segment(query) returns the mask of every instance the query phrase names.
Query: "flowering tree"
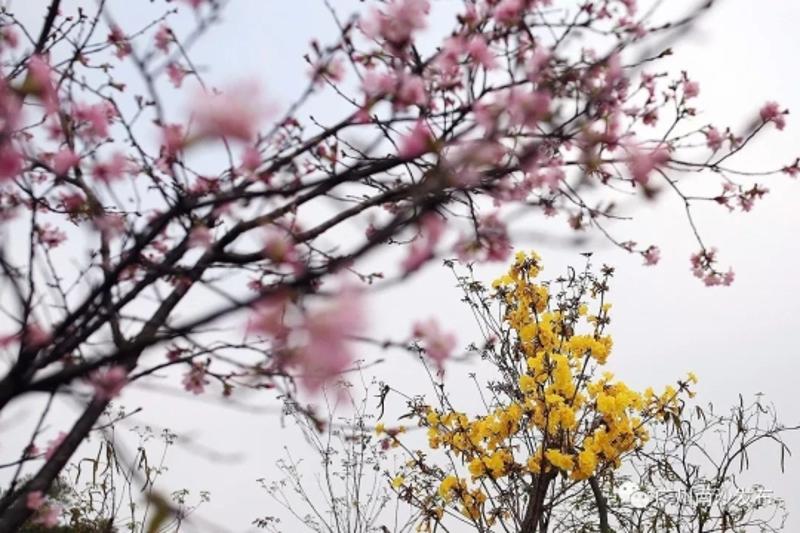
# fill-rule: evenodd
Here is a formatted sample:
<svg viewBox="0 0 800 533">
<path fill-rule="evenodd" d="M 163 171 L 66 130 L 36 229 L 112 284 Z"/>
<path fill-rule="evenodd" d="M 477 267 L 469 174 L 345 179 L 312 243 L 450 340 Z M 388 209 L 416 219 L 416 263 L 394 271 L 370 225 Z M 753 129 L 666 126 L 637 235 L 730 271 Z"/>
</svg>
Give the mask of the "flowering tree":
<svg viewBox="0 0 800 533">
<path fill-rule="evenodd" d="M 284 448 L 285 457 L 279 460 L 277 465 L 283 476 L 277 480 L 258 479 L 259 483 L 274 501 L 298 521 L 286 525 L 279 517 L 270 515 L 256 519 L 254 523 L 257 527 L 276 532 L 296 529 L 299 524 L 316 533 L 338 531 L 353 533 L 368 533 L 380 530 L 380 524 L 392 524 L 391 531 L 398 533 L 413 531 L 416 517 L 398 509 L 400 504 L 393 496 L 384 480 L 382 469 L 389 461 L 388 446 L 377 445 L 377 439 L 373 431 L 376 416 L 383 414 L 372 411 L 370 404 L 376 384 L 365 382 L 363 378 L 354 384 L 344 383 L 345 393 L 339 389 L 334 396 L 324 395 L 326 413 L 324 430 L 319 428 L 292 400 L 287 403 L 285 410 L 296 422 L 313 454 L 310 461 L 307 454 Z M 356 387 L 361 388 L 362 394 L 355 396 Z"/>
<path fill-rule="evenodd" d="M 100 438 L 88 447 L 89 455 L 71 460 L 46 494 L 35 492 L 27 499 L 36 512 L 19 530 L 24 533 L 36 533 L 46 531 L 81 533 L 152 532 L 178 532 L 186 519 L 203 503 L 209 501 L 209 494 L 203 491 L 195 497 L 188 489 L 175 490 L 166 498 L 155 488 L 167 468 L 166 461 L 169 449 L 175 444 L 177 436 L 166 428 L 157 436 L 151 428 L 135 426 L 130 430 L 136 434 L 136 449 L 129 458 L 124 443 L 117 438 L 118 424 L 131 414 L 118 411 L 104 426 Z M 140 493 L 146 498 L 140 503 Z"/>
<path fill-rule="evenodd" d="M 430 7 L 428 0 L 378 1 L 359 17 L 344 19 L 333 13 L 341 35 L 332 43 L 311 42 L 308 87 L 287 110 L 271 109 L 256 85 L 243 82 L 220 90 L 209 86 L 192 59 L 192 46 L 220 16 L 225 2 L 216 0 L 152 3 L 152 22 L 142 27 L 122 27 L 105 1 L 69 12 L 54 0 L 43 11 L 41 28 L 26 27 L 11 9 L 0 9 L 0 118 L 0 218 L 4 236 L 0 250 L 4 321 L 0 348 L 6 353 L 0 387 L 0 410 L 29 395 L 73 396 L 83 408 L 42 453 L 37 447 L 50 410 L 46 407 L 29 442 L 7 461 L 33 467 L 24 483 L 16 474 L 0 499 L 0 531 L 14 530 L 46 503 L 28 498 L 45 494 L 111 402 L 127 384 L 180 368 L 187 392 L 201 394 L 212 381 L 228 396 L 238 389 L 274 389 L 293 395 L 296 383 L 312 393 L 352 363 L 351 337 L 365 334 L 360 295 L 370 288 L 403 281 L 442 252 L 481 261 L 506 259 L 514 241 L 505 219 L 516 212 L 564 217 L 574 229 L 593 228 L 650 265 L 659 261 L 659 248 L 615 236 L 609 222 L 627 216 L 617 207 L 619 198 L 653 198 L 663 189 L 681 199 L 700 250 L 691 258 L 692 271 L 708 285 L 730 284 L 734 273 L 717 266 L 716 250 L 705 245 L 692 218 L 692 206 L 704 199 L 747 211 L 767 190 L 736 170 L 734 160 L 755 136 L 772 127 L 783 129 L 786 111 L 768 102 L 740 129 L 694 123 L 699 84 L 684 72 L 673 76 L 652 71 L 654 62 L 670 53 L 671 29 L 689 27 L 702 8 L 671 21 L 632 0 L 596 0 L 555 7 L 547 0 L 464 0 L 446 36 L 429 46 L 422 42 Z M 327 124 L 310 124 L 301 113 L 310 96 L 327 90 L 341 96 L 342 117 Z M 430 322 L 417 328 L 431 355 L 443 360 L 453 341 Z M 719 176 L 719 192 L 701 197 L 684 192 L 685 178 L 707 171 Z M 362 271 L 364 257 L 390 245 L 402 246 L 402 257 L 379 272 Z M 163 99 L 164 83 L 190 91 L 188 116 L 175 116 Z M 231 326 L 234 314 L 246 335 L 220 336 L 209 328 Z M 173 30 L 173 20 L 192 15 L 195 28 L 184 34 Z M 766 170 L 796 175 L 798 162 Z M 344 77 L 357 83 L 351 93 L 344 89 Z M 134 69 L 135 77 L 118 76 L 122 68 Z"/>
<path fill-rule="evenodd" d="M 703 409 L 698 405 L 688 411 L 674 431 L 655 431 L 648 450 L 631 460 L 631 474 L 626 478 L 619 477 L 615 488 L 620 504 L 608 508 L 618 525 L 616 530 L 633 532 L 668 528 L 692 531 L 783 531 L 788 514 L 784 500 L 762 484 L 746 484 L 741 474 L 751 467 L 751 456 L 763 462 L 769 460 L 778 463 L 782 472 L 786 455 L 790 453 L 783 439 L 788 432 L 799 430 L 799 426 L 787 426 L 779 422 L 775 408 L 759 397 L 748 404 L 740 397 L 739 402 L 727 411 L 717 411 L 712 404 Z M 592 522 L 583 517 L 584 524 Z"/>
<path fill-rule="evenodd" d="M 697 407 L 693 414 L 686 403 L 697 380 L 693 373 L 657 394 L 651 387 L 639 393 L 606 371 L 601 373 L 611 351 L 609 303 L 605 300 L 613 270 L 605 266 L 599 276 L 587 269 L 549 282 L 536 282 L 541 266 L 539 256 L 519 253 L 508 273 L 494 282 L 492 292 L 469 276 L 459 278 L 467 300 L 478 316 L 485 343 L 476 348 L 492 370 L 482 374 L 480 396 L 484 409 L 473 417 L 458 408 L 444 383 L 436 382 L 436 401 L 432 406 L 420 397 L 409 401 L 410 414 L 427 432 L 427 448 L 415 448 L 412 440 L 380 426 L 377 430 L 408 454 L 405 465 L 392 474 L 391 484 L 399 498 L 420 513 L 419 531 L 456 530 L 535 532 L 754 531 L 779 531 L 783 525 L 782 500 L 767 494 L 750 494 L 736 476 L 749 466 L 749 456 L 760 442 L 776 442 L 782 456 L 788 451 L 781 436 L 794 429 L 778 424 L 774 410 L 759 400 L 751 405 L 740 404 L 727 415 Z"/>
</svg>

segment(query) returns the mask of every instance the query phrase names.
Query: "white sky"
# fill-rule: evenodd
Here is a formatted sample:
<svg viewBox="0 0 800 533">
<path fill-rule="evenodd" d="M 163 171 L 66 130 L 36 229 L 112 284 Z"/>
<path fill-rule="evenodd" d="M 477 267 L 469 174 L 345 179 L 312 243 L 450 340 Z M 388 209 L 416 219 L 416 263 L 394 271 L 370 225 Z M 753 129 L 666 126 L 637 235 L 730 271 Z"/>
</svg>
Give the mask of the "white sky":
<svg viewBox="0 0 800 533">
<path fill-rule="evenodd" d="M 637 211 L 637 228 L 620 228 L 623 233 L 660 245 L 664 260 L 655 268 L 643 268 L 639 258 L 626 255 L 598 241 L 592 245 L 595 264 L 608 263 L 618 268 L 610 297 L 615 306 L 611 329 L 616 344 L 609 367 L 636 386 L 665 384 L 693 369 L 700 377 L 698 400 L 724 406 L 737 402 L 738 394 L 766 393 L 788 425 L 800 422 L 796 408 L 798 347 L 794 336 L 800 329 L 800 316 L 797 311 L 800 214 L 800 184 L 780 175 L 766 180 L 771 192 L 751 213 L 730 215 L 720 206 L 698 211 L 698 219 L 705 241 L 720 248 L 722 263 L 733 265 L 738 278 L 731 288 L 706 288 L 689 274 L 689 255 L 697 249 L 677 199 L 665 194 L 659 203 L 642 205 Z M 701 123 L 739 126 L 751 118 L 764 101 L 774 99 L 800 114 L 800 71 L 794 67 L 800 44 L 800 2 L 784 0 L 757 3 L 744 0 L 726 0 L 704 21 L 696 34 L 674 46 L 676 69 L 684 68 L 702 85 L 698 106 L 703 112 Z M 300 451 L 303 444 L 296 431 L 281 431 L 275 413 L 245 414 L 185 395 L 170 396 L 133 389 L 122 398 L 127 407 L 144 406 L 143 420 L 191 436 L 205 447 L 242 458 L 234 462 L 211 461 L 182 449 L 172 450 L 166 488 L 209 489 L 213 499 L 200 510 L 201 515 L 234 531 L 244 531 L 255 517 L 278 511 L 255 483 L 255 478 L 276 476 L 274 462 L 285 444 Z M 272 100 L 285 105 L 305 86 L 307 68 L 302 58 L 310 38 L 332 36 L 335 30 L 321 0 L 234 0 L 226 11 L 223 24 L 212 31 L 193 54 L 199 64 L 207 65 L 211 79 L 219 84 L 249 76 L 262 80 Z M 445 326 L 457 331 L 462 344 L 478 336 L 447 270 L 430 265 L 408 285 L 381 294 L 369 303 L 376 337 L 403 338 L 414 320 L 435 314 Z M 743 169 L 783 166 L 800 153 L 800 126 L 790 114 L 786 131 L 766 134 L 737 163 Z M 787 500 L 788 507 L 799 515 L 789 521 L 787 532 L 800 529 L 800 461 L 789 459 L 786 475 L 778 476 L 778 456 L 767 455 L 756 459 L 756 478 Z M 402 355 L 390 352 L 379 373 L 391 377 L 392 383 L 417 393 L 421 372 Z M 529 243 L 544 256 L 546 276 L 559 274 L 568 264 L 581 264 L 577 249 Z M 116 18 L 126 26 L 147 20 L 150 12 L 140 7 L 145 3 L 116 0 L 109 3 Z M 559 218 L 525 230 L 563 232 L 564 220 Z M 331 100 L 314 101 L 314 113 L 321 117 L 337 112 Z M 448 372 L 456 379 L 472 370 L 469 364 L 450 366 Z M 336 6 L 344 16 L 359 2 L 334 0 Z M 461 2 L 438 0 L 436 16 Z M 17 3 L 16 8 L 27 11 L 46 2 Z M 494 277 L 504 266 L 485 268 L 487 279 Z M 450 16 L 433 20 L 434 27 L 449 24 Z M 800 439 L 793 437 L 788 441 L 800 451 Z M 694 5 L 686 0 L 676 0 L 675 5 Z M 258 405 L 276 405 L 265 397 Z"/>
</svg>

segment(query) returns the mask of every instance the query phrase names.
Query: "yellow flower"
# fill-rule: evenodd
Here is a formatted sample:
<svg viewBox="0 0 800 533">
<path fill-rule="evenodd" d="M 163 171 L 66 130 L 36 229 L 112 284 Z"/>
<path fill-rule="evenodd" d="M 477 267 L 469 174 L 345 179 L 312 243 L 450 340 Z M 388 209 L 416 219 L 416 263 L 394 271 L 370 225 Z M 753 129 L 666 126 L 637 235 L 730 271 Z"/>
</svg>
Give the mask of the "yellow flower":
<svg viewBox="0 0 800 533">
<path fill-rule="evenodd" d="M 588 354 L 592 356 L 600 364 L 604 364 L 609 356 L 612 345 L 612 341 L 611 337 L 607 336 L 600 337 L 596 339 L 590 335 L 575 335 L 570 338 L 566 344 L 566 349 L 575 357 L 582 358 Z"/>
<path fill-rule="evenodd" d="M 541 450 L 537 450 L 536 452 L 527 459 L 526 466 L 528 471 L 535 474 L 539 474 L 541 472 L 542 460 L 543 460 Z"/>
<path fill-rule="evenodd" d="M 594 472 L 598 463 L 598 457 L 592 450 L 587 448 L 579 453 L 577 459 L 577 466 L 572 475 L 576 479 L 585 479 L 591 476 Z"/>
<path fill-rule="evenodd" d="M 519 386 L 521 391 L 525 394 L 532 392 L 536 389 L 537 384 L 534 378 L 529 375 L 525 374 L 519 378 Z"/>
<path fill-rule="evenodd" d="M 385 433 L 385 427 L 384 423 L 377 423 L 375 429 L 375 433 L 378 435 Z"/>
<path fill-rule="evenodd" d="M 573 459 L 572 455 L 566 454 L 556 449 L 548 449 L 545 453 L 547 460 L 554 466 L 562 470 L 567 471 L 571 470 L 573 467 Z"/>
<path fill-rule="evenodd" d="M 492 283 L 492 287 L 496 289 L 502 286 L 513 284 L 513 280 L 507 273 L 499 278 L 495 279 Z"/>
<path fill-rule="evenodd" d="M 440 485 L 438 490 L 439 496 L 447 502 L 451 501 L 452 497 L 452 491 L 460 489 L 463 487 L 462 481 L 454 475 L 449 475 L 442 481 Z"/>
<path fill-rule="evenodd" d="M 483 460 L 479 456 L 470 461 L 468 468 L 473 477 L 473 479 L 477 479 L 485 474 L 486 470 Z"/>
<path fill-rule="evenodd" d="M 506 472 L 507 463 L 513 462 L 513 458 L 508 450 L 498 450 L 484 460 L 485 465 L 490 471 L 492 478 L 501 478 Z"/>
<path fill-rule="evenodd" d="M 460 451 L 464 451 L 468 449 L 468 443 L 466 435 L 460 432 L 453 435 L 451 444 L 454 449 Z"/>
<path fill-rule="evenodd" d="M 429 447 L 433 449 L 437 449 L 441 444 L 442 440 L 441 435 L 437 429 L 431 426 L 428 431 L 428 435 Z"/>
<path fill-rule="evenodd" d="M 463 503 L 462 514 L 476 521 L 480 516 L 480 508 L 486 500 L 486 496 L 480 489 L 476 489 L 467 493 L 462 496 L 462 505 Z"/>
<path fill-rule="evenodd" d="M 393 488 L 397 489 L 401 487 L 404 483 L 404 477 L 400 475 L 398 475 L 391 480 L 391 484 Z"/>
</svg>

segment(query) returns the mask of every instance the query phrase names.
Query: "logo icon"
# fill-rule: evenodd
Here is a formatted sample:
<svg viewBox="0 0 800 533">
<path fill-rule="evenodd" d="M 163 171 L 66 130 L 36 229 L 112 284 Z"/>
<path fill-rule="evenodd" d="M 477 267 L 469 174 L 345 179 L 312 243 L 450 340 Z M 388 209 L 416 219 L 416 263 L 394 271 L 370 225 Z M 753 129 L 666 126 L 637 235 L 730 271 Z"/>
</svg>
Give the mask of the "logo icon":
<svg viewBox="0 0 800 533">
<path fill-rule="evenodd" d="M 626 481 L 616 488 L 616 494 L 624 504 L 628 504 L 635 509 L 643 509 L 648 506 L 652 499 L 650 495 L 645 491 L 641 490 L 637 484 L 631 481 Z"/>
</svg>

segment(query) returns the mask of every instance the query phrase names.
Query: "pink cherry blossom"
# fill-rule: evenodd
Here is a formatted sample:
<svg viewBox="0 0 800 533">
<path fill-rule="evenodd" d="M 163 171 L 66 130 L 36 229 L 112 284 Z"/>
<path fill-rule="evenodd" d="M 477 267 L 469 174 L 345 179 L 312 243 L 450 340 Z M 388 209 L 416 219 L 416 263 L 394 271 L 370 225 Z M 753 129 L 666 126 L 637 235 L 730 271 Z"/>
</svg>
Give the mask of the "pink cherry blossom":
<svg viewBox="0 0 800 533">
<path fill-rule="evenodd" d="M 247 171 L 252 172 L 256 171 L 264 159 L 258 148 L 254 146 L 247 146 L 242 153 L 240 160 L 241 168 Z"/>
<path fill-rule="evenodd" d="M 172 346 L 165 355 L 167 360 L 171 362 L 175 362 L 182 356 L 187 353 L 188 350 L 185 348 L 177 346 Z"/>
<path fill-rule="evenodd" d="M 45 459 L 49 461 L 54 455 L 65 439 L 67 435 L 65 432 L 60 432 L 56 437 L 56 438 L 50 441 L 47 448 L 45 452 Z"/>
<path fill-rule="evenodd" d="M 508 93 L 507 108 L 512 123 L 519 125 L 524 125 L 530 127 L 536 127 L 538 122 L 546 118 L 550 114 L 550 110 L 552 98 L 549 92 L 543 90 L 530 92 L 529 91 L 513 90 Z"/>
<path fill-rule="evenodd" d="M 41 453 L 39 449 L 36 445 L 35 443 L 31 443 L 25 448 L 24 452 L 24 456 L 27 458 L 33 458 L 37 457 Z"/>
<path fill-rule="evenodd" d="M 289 266 L 297 273 L 302 272 L 304 266 L 300 258 L 300 254 L 291 235 L 285 230 L 279 229 L 274 226 L 270 226 L 265 230 L 264 241 L 264 256 L 276 265 L 284 265 Z"/>
<path fill-rule="evenodd" d="M 292 366 L 298 368 L 300 375 L 300 382 L 308 392 L 316 392 L 325 384 L 340 375 L 352 365 L 354 356 L 350 348 L 352 337 L 361 333 L 365 325 L 365 317 L 359 292 L 346 288 L 339 292 L 333 300 L 307 313 L 301 328 L 307 335 L 307 342 L 296 350 L 290 362 Z"/>
<path fill-rule="evenodd" d="M 416 122 L 412 130 L 400 139 L 398 156 L 403 159 L 413 159 L 431 151 L 433 147 L 433 140 L 430 130 L 422 120 Z"/>
<path fill-rule="evenodd" d="M 337 83 L 343 81 L 346 72 L 344 60 L 340 57 L 335 57 L 329 59 L 317 61 L 312 67 L 310 72 L 310 76 L 317 86 L 322 86 L 325 80 Z"/>
<path fill-rule="evenodd" d="M 190 190 L 192 194 L 201 195 L 217 192 L 220 190 L 219 179 L 212 177 L 198 176 L 196 182 L 192 186 Z"/>
<path fill-rule="evenodd" d="M 642 73 L 641 78 L 641 86 L 646 89 L 648 95 L 648 99 L 651 100 L 654 98 L 656 90 L 656 75 L 649 73 Z"/>
<path fill-rule="evenodd" d="M 83 104 L 76 104 L 73 109 L 73 116 L 76 121 L 85 123 L 87 127 L 86 130 L 87 135 L 92 138 L 104 138 L 108 137 L 109 131 L 109 123 L 116 115 L 116 111 L 107 101 L 91 105 Z"/>
<path fill-rule="evenodd" d="M 102 182 L 109 183 L 123 177 L 130 169 L 130 163 L 122 152 L 114 152 L 110 158 L 105 161 L 97 162 L 92 169 L 92 177 Z"/>
<path fill-rule="evenodd" d="M 477 23 L 479 16 L 475 3 L 467 3 L 465 7 L 465 11 L 460 17 L 466 25 L 472 26 Z"/>
<path fill-rule="evenodd" d="M 403 110 L 412 105 L 425 106 L 428 102 L 428 97 L 422 77 L 406 73 L 378 73 L 372 70 L 367 72 L 364 78 L 362 89 L 367 97 L 374 100 L 386 97 L 391 98 L 394 110 Z"/>
<path fill-rule="evenodd" d="M 497 213 L 493 213 L 481 218 L 479 224 L 479 230 L 480 238 L 484 241 L 485 257 L 486 261 L 505 261 L 508 257 L 511 251 L 511 245 L 506 224 L 501 221 Z"/>
<path fill-rule="evenodd" d="M 644 125 L 651 126 L 655 126 L 658 121 L 658 110 L 654 108 L 644 110 L 642 117 L 642 121 Z"/>
<path fill-rule="evenodd" d="M 211 230 L 206 225 L 200 225 L 193 228 L 189 236 L 189 247 L 196 248 L 208 249 L 213 241 L 213 235 Z"/>
<path fill-rule="evenodd" d="M 466 47 L 469 57 L 488 71 L 496 66 L 496 61 L 487 44 L 484 38 L 476 35 L 469 39 Z"/>
<path fill-rule="evenodd" d="M 22 115 L 21 111 L 22 107 L 22 103 L 20 91 L 17 91 L 10 88 L 5 80 L 0 77 L 0 132 L 7 134 L 14 132 L 19 126 Z"/>
<path fill-rule="evenodd" d="M 47 248 L 54 248 L 58 246 L 66 240 L 67 236 L 65 232 L 49 223 L 46 223 L 35 226 L 35 232 L 37 239 L 37 241 Z"/>
<path fill-rule="evenodd" d="M 167 124 L 161 128 L 164 150 L 166 157 L 174 157 L 182 148 L 186 140 L 186 138 L 183 126 L 178 124 Z"/>
<path fill-rule="evenodd" d="M 515 24 L 521 16 L 525 6 L 524 0 L 503 0 L 494 8 L 494 19 L 500 24 L 507 26 Z"/>
<path fill-rule="evenodd" d="M 126 220 L 124 215 L 113 213 L 107 213 L 107 214 L 93 218 L 92 220 L 97 230 L 112 235 L 118 235 L 126 230 Z"/>
<path fill-rule="evenodd" d="M 172 31 L 167 24 L 161 24 L 158 30 L 155 35 L 155 45 L 157 49 L 161 50 L 165 54 L 169 52 L 169 47 L 173 40 L 173 36 Z"/>
<path fill-rule="evenodd" d="M 648 266 L 652 266 L 657 264 L 660 261 L 661 255 L 660 249 L 656 245 L 651 245 L 642 253 L 644 260 L 644 264 Z"/>
<path fill-rule="evenodd" d="M 274 346 L 284 346 L 288 341 L 291 329 L 286 322 L 286 317 L 290 306 L 289 298 L 284 294 L 271 295 L 261 300 L 256 306 L 253 315 L 249 321 L 247 327 L 247 332 L 265 335 L 273 340 Z"/>
<path fill-rule="evenodd" d="M 733 270 L 729 269 L 728 271 L 723 274 L 723 279 L 722 284 L 725 286 L 730 286 L 733 282 L 735 279 L 735 274 Z"/>
<path fill-rule="evenodd" d="M 479 181 L 483 169 L 501 164 L 503 160 L 508 154 L 508 148 L 493 140 L 473 140 L 469 141 L 452 142 L 445 146 L 445 162 L 449 168 L 448 179 L 452 184 L 461 187 L 476 185 Z"/>
<path fill-rule="evenodd" d="M 564 169 L 557 165 L 554 165 L 540 170 L 536 175 L 532 183 L 534 186 L 539 187 L 546 186 L 549 190 L 554 191 L 558 190 L 559 187 L 566 176 Z"/>
<path fill-rule="evenodd" d="M 44 497 L 42 491 L 36 490 L 28 493 L 26 497 L 26 505 L 28 509 L 35 511 L 40 509 L 44 503 L 45 498 Z"/>
<path fill-rule="evenodd" d="M 793 178 L 796 178 L 800 172 L 800 158 L 797 158 L 791 165 L 787 165 L 782 168 L 781 172 L 788 175 Z"/>
<path fill-rule="evenodd" d="M 436 319 L 432 318 L 424 322 L 417 322 L 414 324 L 412 336 L 422 341 L 422 345 L 426 356 L 434 362 L 440 372 L 444 370 L 443 366 L 445 361 L 451 357 L 457 343 L 456 337 L 451 333 L 442 331 Z"/>
<path fill-rule="evenodd" d="M 61 141 L 64 137 L 64 133 L 62 128 L 63 124 L 61 123 L 59 119 L 54 116 L 50 121 L 49 119 L 44 126 L 44 130 L 47 134 L 47 139 L 53 141 Z"/>
<path fill-rule="evenodd" d="M 621 1 L 626 7 L 628 14 L 629 15 L 633 15 L 636 13 L 637 7 L 637 0 L 621 0 Z"/>
<path fill-rule="evenodd" d="M 773 122 L 778 130 L 783 130 L 786 124 L 785 115 L 788 111 L 782 111 L 778 103 L 773 101 L 765 103 L 759 111 L 761 120 L 765 122 Z"/>
<path fill-rule="evenodd" d="M 17 177 L 22 170 L 24 162 L 23 157 L 12 145 L 9 141 L 0 146 L 0 182 Z"/>
<path fill-rule="evenodd" d="M 16 32 L 12 26 L 7 25 L 0 28 L 0 41 L 3 46 L 7 46 L 11 48 L 16 48 L 19 43 L 19 38 Z"/>
<path fill-rule="evenodd" d="M 373 8 L 370 16 L 360 24 L 363 32 L 370 38 L 381 38 L 396 52 L 402 52 L 411 41 L 413 33 L 426 27 L 426 17 L 430 9 L 430 4 L 428 0 L 390 0 L 384 11 Z"/>
<path fill-rule="evenodd" d="M 458 74 L 460 58 L 466 47 L 465 39 L 460 35 L 451 37 L 445 40 L 439 53 L 436 58 L 436 64 L 442 72 Z"/>
<path fill-rule="evenodd" d="M 435 247 L 443 235 L 446 225 L 441 216 L 436 213 L 431 212 L 424 215 L 420 221 L 420 235 L 411 243 L 408 255 L 402 262 L 401 265 L 403 272 L 407 274 L 417 270 L 425 263 L 433 257 Z"/>
<path fill-rule="evenodd" d="M 55 113 L 58 109 L 58 98 L 57 91 L 51 80 L 52 72 L 51 68 L 47 61 L 40 55 L 33 55 L 28 62 L 29 82 L 31 86 L 31 90 L 43 103 L 48 114 Z"/>
<path fill-rule="evenodd" d="M 258 304 L 248 326 L 249 332 L 263 335 L 272 340 L 273 348 L 281 368 L 291 370 L 303 388 L 310 393 L 315 393 L 350 367 L 354 358 L 350 345 L 352 338 L 361 334 L 366 322 L 360 293 L 346 285 L 326 302 L 302 308 L 293 304 L 287 295 L 271 295 Z"/>
<path fill-rule="evenodd" d="M 620 18 L 619 23 L 619 27 L 625 30 L 631 34 L 637 39 L 640 39 L 646 36 L 648 32 L 647 28 L 643 25 L 641 21 L 632 18 L 627 16 Z"/>
<path fill-rule="evenodd" d="M 192 114 L 196 128 L 194 135 L 199 138 L 227 138 L 244 141 L 252 141 L 256 134 L 261 121 L 266 116 L 266 108 L 261 101 L 261 91 L 256 83 L 240 83 L 223 92 L 202 92 L 196 93 L 192 106 Z"/>
<path fill-rule="evenodd" d="M 501 221 L 497 213 L 491 213 L 480 218 L 476 230 L 476 235 L 471 238 L 464 236 L 456 243 L 455 250 L 460 260 L 465 261 L 476 259 L 480 261 L 505 261 L 510 254 L 512 248 L 506 224 Z"/>
<path fill-rule="evenodd" d="M 15 344 L 19 341 L 20 336 L 17 332 L 13 334 L 8 334 L 0 335 L 0 348 L 5 349 Z"/>
<path fill-rule="evenodd" d="M 724 137 L 717 129 L 712 126 L 707 129 L 704 133 L 706 137 L 706 144 L 711 150 L 716 151 L 720 149 L 724 141 Z"/>
<path fill-rule="evenodd" d="M 56 175 L 61 176 L 65 175 L 74 167 L 79 163 L 80 159 L 70 148 L 63 148 L 53 156 L 52 163 L 52 168 Z"/>
<path fill-rule="evenodd" d="M 392 73 L 386 72 L 380 73 L 374 70 L 369 70 L 364 76 L 364 80 L 362 85 L 362 89 L 368 98 L 375 99 L 388 95 L 393 94 L 397 83 L 397 77 Z"/>
<path fill-rule="evenodd" d="M 51 334 L 38 324 L 36 323 L 31 323 L 26 326 L 24 334 L 24 340 L 26 345 L 31 348 L 39 348 L 51 342 Z"/>
<path fill-rule="evenodd" d="M 729 286 L 733 283 L 735 276 L 734 272 L 730 270 L 725 273 L 709 272 L 703 277 L 703 281 L 706 286 Z"/>
<path fill-rule="evenodd" d="M 40 510 L 34 520 L 35 523 L 40 524 L 46 528 L 52 528 L 58 525 L 62 509 L 60 505 L 52 504 Z"/>
<path fill-rule="evenodd" d="M 684 85 L 684 96 L 687 100 L 698 96 L 700 91 L 699 83 L 696 81 L 685 80 Z"/>
<path fill-rule="evenodd" d="M 647 184 L 651 173 L 658 168 L 662 167 L 669 161 L 670 155 L 666 147 L 660 146 L 651 150 L 641 148 L 637 146 L 631 145 L 632 152 L 629 156 L 627 162 L 631 175 L 634 181 L 642 185 Z"/>
<path fill-rule="evenodd" d="M 734 270 L 730 269 L 724 274 L 715 268 L 717 251 L 714 247 L 708 249 L 704 249 L 694 254 L 690 257 L 691 269 L 694 276 L 702 280 L 706 286 L 720 286 L 718 285 L 728 286 L 732 284 L 735 278 Z"/>
<path fill-rule="evenodd" d="M 601 88 L 601 94 L 604 98 L 613 100 L 612 96 L 616 93 L 622 92 L 626 89 L 629 82 L 625 75 L 620 54 L 615 52 L 610 55 L 606 61 Z"/>
<path fill-rule="evenodd" d="M 206 378 L 206 365 L 202 363 L 192 363 L 189 371 L 184 376 L 182 382 L 183 386 L 186 391 L 191 392 L 196 395 L 202 394 L 205 390 L 205 386 L 209 384 L 209 382 Z"/>
<path fill-rule="evenodd" d="M 89 381 L 93 388 L 96 398 L 103 400 L 110 400 L 118 396 L 128 382 L 127 373 L 126 368 L 120 365 L 116 365 L 108 368 L 98 369 L 92 372 L 89 376 Z"/>
<path fill-rule="evenodd" d="M 115 55 L 121 60 L 132 52 L 132 48 L 130 43 L 121 28 L 117 26 L 113 26 L 108 36 L 109 43 L 113 44 L 116 49 Z"/>
<path fill-rule="evenodd" d="M 180 88 L 185 77 L 187 73 L 185 69 L 178 64 L 174 62 L 170 62 L 166 68 L 167 75 L 170 81 L 176 88 Z"/>
<path fill-rule="evenodd" d="M 416 105 L 425 106 L 427 102 L 427 96 L 422 78 L 412 75 L 404 75 L 398 78 L 398 83 L 394 97 L 393 102 L 395 109 L 403 109 L 409 106 Z"/>
<path fill-rule="evenodd" d="M 552 53 L 548 50 L 541 46 L 538 46 L 531 57 L 525 67 L 527 77 L 530 81 L 539 82 L 547 73 L 552 57 Z"/>
</svg>

